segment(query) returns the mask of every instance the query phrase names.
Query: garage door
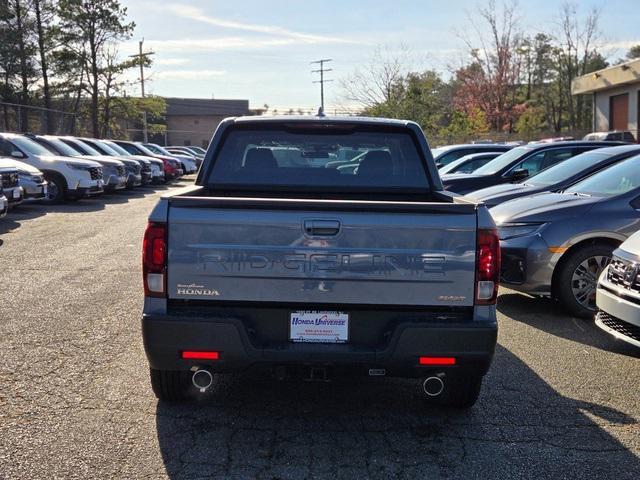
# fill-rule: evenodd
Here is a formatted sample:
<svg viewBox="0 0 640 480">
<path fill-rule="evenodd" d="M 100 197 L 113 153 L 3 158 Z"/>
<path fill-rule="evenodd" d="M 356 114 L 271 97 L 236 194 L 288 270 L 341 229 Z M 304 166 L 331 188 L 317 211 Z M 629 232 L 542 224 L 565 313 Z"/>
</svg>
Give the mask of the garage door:
<svg viewBox="0 0 640 480">
<path fill-rule="evenodd" d="M 628 130 L 628 106 L 629 98 L 628 94 L 623 94 L 610 97 L 610 130 Z"/>
</svg>

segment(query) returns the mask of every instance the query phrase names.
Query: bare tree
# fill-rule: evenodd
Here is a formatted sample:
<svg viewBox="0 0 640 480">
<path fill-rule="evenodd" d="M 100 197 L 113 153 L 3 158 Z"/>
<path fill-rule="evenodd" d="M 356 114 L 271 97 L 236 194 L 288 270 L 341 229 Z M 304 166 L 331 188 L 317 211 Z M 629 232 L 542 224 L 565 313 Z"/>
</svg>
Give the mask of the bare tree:
<svg viewBox="0 0 640 480">
<path fill-rule="evenodd" d="M 402 81 L 409 69 L 410 61 L 410 52 L 406 46 L 401 46 L 399 50 L 394 52 L 391 46 L 377 46 L 368 64 L 361 68 L 357 68 L 350 76 L 340 80 L 340 85 L 344 92 L 345 99 L 349 102 L 355 103 L 366 109 L 393 101 L 396 88 Z"/>
<path fill-rule="evenodd" d="M 584 18 L 579 17 L 577 3 L 566 2 L 561 5 L 559 21 L 560 31 L 558 38 L 560 53 L 559 57 L 562 70 L 561 81 L 565 82 L 563 89 L 567 104 L 569 126 L 573 128 L 584 127 L 585 107 L 585 100 L 582 96 L 576 99 L 571 94 L 571 83 L 575 77 L 589 73 L 591 62 L 595 59 L 598 45 L 601 35 L 599 28 L 600 10 L 596 8 L 591 9 Z M 598 67 L 603 65 L 593 65 Z"/>
</svg>

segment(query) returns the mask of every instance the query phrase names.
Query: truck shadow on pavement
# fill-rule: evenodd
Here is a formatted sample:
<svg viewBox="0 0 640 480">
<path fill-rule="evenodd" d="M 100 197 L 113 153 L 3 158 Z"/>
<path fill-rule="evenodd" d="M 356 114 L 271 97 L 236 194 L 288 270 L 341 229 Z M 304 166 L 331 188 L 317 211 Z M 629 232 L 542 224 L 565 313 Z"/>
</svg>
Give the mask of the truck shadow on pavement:
<svg viewBox="0 0 640 480">
<path fill-rule="evenodd" d="M 245 375 L 219 377 L 212 393 L 197 403 L 180 405 L 158 402 L 156 419 L 158 440 L 167 475 L 173 479 L 200 478 L 410 478 L 611 478 L 613 465 L 617 471 L 616 479 L 631 478 L 640 470 L 640 459 L 609 433 L 616 428 L 629 431 L 638 427 L 633 418 L 608 407 L 572 399 L 559 394 L 510 351 L 498 346 L 494 364 L 485 381 L 480 400 L 473 409 L 463 412 L 427 407 L 419 394 L 417 381 L 396 379 L 368 379 L 327 383 L 275 382 L 268 378 Z"/>
<path fill-rule="evenodd" d="M 525 324 L 555 336 L 594 347 L 603 350 L 640 358 L 640 350 L 623 342 L 616 340 L 611 336 L 597 327 L 592 319 L 576 318 L 565 312 L 561 306 L 551 299 L 537 298 L 517 293 L 507 293 L 499 296 L 497 308 L 500 313 L 517 322 Z"/>
</svg>

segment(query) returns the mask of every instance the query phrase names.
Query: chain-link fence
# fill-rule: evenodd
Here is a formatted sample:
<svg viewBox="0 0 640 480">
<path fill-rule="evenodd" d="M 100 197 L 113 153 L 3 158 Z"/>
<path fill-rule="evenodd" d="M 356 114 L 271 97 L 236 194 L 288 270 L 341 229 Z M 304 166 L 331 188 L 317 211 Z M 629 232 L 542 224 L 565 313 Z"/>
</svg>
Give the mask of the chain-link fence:
<svg viewBox="0 0 640 480">
<path fill-rule="evenodd" d="M 0 130 L 7 132 L 22 132 L 43 133 L 68 134 L 77 133 L 79 125 L 85 125 L 88 121 L 83 116 L 59 109 L 51 108 L 48 109 L 40 106 L 26 105 L 8 102 L 0 102 Z"/>
</svg>

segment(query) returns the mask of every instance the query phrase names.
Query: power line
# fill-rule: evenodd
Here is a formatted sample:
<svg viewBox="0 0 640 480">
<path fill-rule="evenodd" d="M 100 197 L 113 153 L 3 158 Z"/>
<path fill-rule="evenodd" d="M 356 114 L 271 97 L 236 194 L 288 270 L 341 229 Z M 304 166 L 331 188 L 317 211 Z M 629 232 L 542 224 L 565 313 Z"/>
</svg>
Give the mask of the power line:
<svg viewBox="0 0 640 480">
<path fill-rule="evenodd" d="M 143 48 L 144 38 L 139 43 L 139 53 L 134 55 L 130 55 L 131 58 L 136 58 L 139 60 L 140 72 L 141 93 L 141 97 L 145 99 L 145 91 L 144 68 L 149 56 L 156 54 L 152 51 L 147 52 L 143 52 Z M 143 106 L 143 138 L 145 143 L 148 142 L 147 117 L 146 111 Z"/>
<path fill-rule="evenodd" d="M 320 114 L 324 114 L 324 82 L 332 82 L 333 80 L 323 78 L 325 73 L 333 71 L 332 69 L 325 69 L 324 64 L 332 61 L 332 59 L 321 59 L 321 60 L 310 62 L 312 64 L 319 64 L 320 68 L 317 70 L 313 70 L 312 73 L 320 73 L 320 80 L 312 82 L 315 83 L 319 83 L 320 85 L 321 97 L 321 101 Z"/>
</svg>

